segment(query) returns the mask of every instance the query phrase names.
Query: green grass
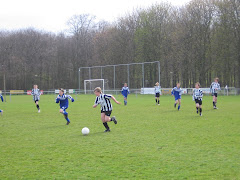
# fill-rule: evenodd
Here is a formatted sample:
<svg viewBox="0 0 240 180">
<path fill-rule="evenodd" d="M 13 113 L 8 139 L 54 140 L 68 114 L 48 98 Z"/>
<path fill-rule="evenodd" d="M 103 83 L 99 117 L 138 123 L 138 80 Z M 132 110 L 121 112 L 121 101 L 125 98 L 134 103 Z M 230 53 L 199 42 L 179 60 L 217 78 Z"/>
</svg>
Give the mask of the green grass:
<svg viewBox="0 0 240 180">
<path fill-rule="evenodd" d="M 0 108 L 5 110 L 3 115 L 0 119 L 0 179 L 240 179 L 240 96 L 219 97 L 218 110 L 212 110 L 212 100 L 211 96 L 205 96 L 203 102 L 203 117 L 198 116 L 195 111 L 195 105 L 190 96 L 183 96 L 181 109 L 179 112 L 173 108 L 174 99 L 169 96 L 161 96 L 161 106 L 156 106 L 153 97 L 149 95 L 129 95 L 127 107 L 113 103 L 114 110 L 112 114 L 116 116 L 119 124 L 110 123 L 111 133 L 103 133 L 104 129 L 100 119 L 100 108 L 93 109 L 92 106 L 95 99 L 94 95 L 78 95 L 75 102 L 70 104 L 68 110 L 71 124 L 66 127 L 66 121 L 59 112 L 59 106 L 54 102 L 56 95 L 42 95 L 40 103 L 42 112 L 38 114 L 31 96 L 12 96 L 11 103 L 8 97 L 8 103 L 0 103 Z M 81 129 L 86 126 L 90 129 L 90 134 L 86 136 L 81 135 Z M 123 101 L 122 96 L 116 96 L 117 100 Z"/>
</svg>

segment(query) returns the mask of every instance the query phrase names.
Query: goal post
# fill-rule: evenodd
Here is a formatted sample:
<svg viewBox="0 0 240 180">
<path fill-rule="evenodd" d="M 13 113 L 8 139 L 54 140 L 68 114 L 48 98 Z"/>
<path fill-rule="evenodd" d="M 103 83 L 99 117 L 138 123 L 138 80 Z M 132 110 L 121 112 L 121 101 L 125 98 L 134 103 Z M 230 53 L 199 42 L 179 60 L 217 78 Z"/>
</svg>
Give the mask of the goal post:
<svg viewBox="0 0 240 180">
<path fill-rule="evenodd" d="M 84 91 L 86 95 L 88 91 L 89 92 L 93 92 L 93 90 L 97 87 L 101 87 L 103 93 L 104 93 L 104 89 L 105 89 L 104 85 L 105 83 L 104 79 L 87 79 L 89 80 L 84 80 Z"/>
</svg>

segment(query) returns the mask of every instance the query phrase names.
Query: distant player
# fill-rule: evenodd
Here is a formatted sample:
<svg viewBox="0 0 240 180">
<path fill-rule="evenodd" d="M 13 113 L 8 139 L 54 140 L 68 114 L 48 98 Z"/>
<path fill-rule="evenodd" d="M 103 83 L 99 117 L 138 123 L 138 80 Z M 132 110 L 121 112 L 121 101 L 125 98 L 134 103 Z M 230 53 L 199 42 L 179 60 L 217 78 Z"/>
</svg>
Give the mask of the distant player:
<svg viewBox="0 0 240 180">
<path fill-rule="evenodd" d="M 41 92 L 38 88 L 38 85 L 34 85 L 32 91 L 31 95 L 33 96 L 33 100 L 35 103 L 38 110 L 38 113 L 40 113 L 39 101 L 40 99 Z"/>
<path fill-rule="evenodd" d="M 3 103 L 4 100 L 3 97 L 0 93 L 0 97 Z M 3 114 L 3 110 L 0 109 L 0 112 L 2 116 Z"/>
<path fill-rule="evenodd" d="M 68 103 L 69 105 L 68 99 L 70 99 L 73 103 L 74 101 L 74 99 L 69 95 L 65 95 L 64 93 L 64 89 L 60 88 L 59 90 L 59 94 L 56 99 L 56 103 L 59 103 L 60 101 L 60 110 L 59 112 L 63 114 L 67 122 L 66 126 L 67 125 L 69 125 L 70 121 L 68 117 L 68 112 L 67 114 L 66 110 L 68 107 Z"/>
<path fill-rule="evenodd" d="M 180 87 L 180 83 L 175 84 L 177 85 L 177 86 L 173 88 L 171 92 L 172 96 L 176 97 L 175 98 L 175 102 L 174 105 L 175 109 L 177 104 L 178 104 L 178 112 L 180 110 L 181 102 L 182 89 Z"/>
<path fill-rule="evenodd" d="M 200 116 L 202 116 L 202 103 L 203 93 L 201 89 L 200 88 L 200 84 L 198 81 L 195 85 L 195 89 L 193 91 L 193 100 L 195 100 L 197 113 L 197 115 L 200 109 Z"/>
<path fill-rule="evenodd" d="M 213 108 L 216 109 L 218 108 L 216 106 L 217 102 L 217 98 L 218 94 L 217 94 L 219 90 L 221 90 L 219 82 L 218 84 L 219 79 L 217 78 L 215 78 L 210 87 L 210 92 L 212 93 L 213 99 Z"/>
<path fill-rule="evenodd" d="M 96 87 L 94 90 L 95 95 L 97 96 L 95 102 L 93 106 L 93 108 L 96 108 L 99 103 L 101 106 L 101 119 L 103 124 L 106 129 L 104 132 L 110 132 L 110 129 L 107 123 L 108 122 L 113 121 L 116 125 L 117 123 L 117 121 L 114 115 L 112 118 L 110 117 L 112 112 L 112 105 L 110 99 L 111 99 L 118 104 L 122 104 L 116 100 L 112 95 L 103 94 L 101 89 L 100 87 Z"/>
<path fill-rule="evenodd" d="M 157 82 L 154 87 L 155 89 L 155 97 L 156 105 L 160 105 L 160 99 L 161 91 L 161 87 L 158 82 Z"/>
<path fill-rule="evenodd" d="M 125 84 L 124 82 L 124 87 L 122 87 L 122 91 L 121 92 L 124 98 L 124 104 L 126 107 L 127 103 L 127 97 L 130 92 L 128 87 L 126 82 Z"/>
</svg>

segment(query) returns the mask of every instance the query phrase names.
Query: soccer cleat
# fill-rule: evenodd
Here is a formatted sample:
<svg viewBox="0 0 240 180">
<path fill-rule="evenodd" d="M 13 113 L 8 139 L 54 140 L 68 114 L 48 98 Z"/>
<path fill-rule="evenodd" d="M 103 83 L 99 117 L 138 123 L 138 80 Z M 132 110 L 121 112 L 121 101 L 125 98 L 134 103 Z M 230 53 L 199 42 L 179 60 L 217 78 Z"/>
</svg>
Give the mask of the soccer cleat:
<svg viewBox="0 0 240 180">
<path fill-rule="evenodd" d="M 160 105 L 159 103 L 158 105 Z"/>
<path fill-rule="evenodd" d="M 215 105 L 214 108 L 214 109 L 218 109 Z"/>
<path fill-rule="evenodd" d="M 1 110 L 1 117 L 3 114 L 3 110 Z"/>
<path fill-rule="evenodd" d="M 110 129 L 107 129 L 103 132 L 110 132 Z"/>
<path fill-rule="evenodd" d="M 200 116 L 202 116 L 202 113 L 200 113 Z"/>
<path fill-rule="evenodd" d="M 114 115 L 112 118 L 112 120 L 116 125 L 117 123 L 117 121 Z"/>
<path fill-rule="evenodd" d="M 175 109 L 177 104 L 175 102 L 174 107 Z"/>
<path fill-rule="evenodd" d="M 39 108 L 38 113 L 40 113 L 40 109 Z"/>
<path fill-rule="evenodd" d="M 70 123 L 70 121 L 68 121 L 66 125 L 69 125 Z"/>
</svg>

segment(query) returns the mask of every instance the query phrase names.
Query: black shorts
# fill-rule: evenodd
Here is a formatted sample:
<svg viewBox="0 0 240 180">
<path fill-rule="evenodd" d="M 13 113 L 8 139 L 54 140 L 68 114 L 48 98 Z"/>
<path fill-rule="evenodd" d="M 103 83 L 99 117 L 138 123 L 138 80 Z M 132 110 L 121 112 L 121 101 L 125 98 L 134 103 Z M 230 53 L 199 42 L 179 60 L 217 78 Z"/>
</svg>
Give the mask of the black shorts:
<svg viewBox="0 0 240 180">
<path fill-rule="evenodd" d="M 105 113 L 106 116 L 110 116 L 112 112 L 113 111 L 105 111 L 101 110 L 101 113 Z"/>
<path fill-rule="evenodd" d="M 155 97 L 160 97 L 160 93 L 155 93 Z"/>
<path fill-rule="evenodd" d="M 35 100 L 35 103 L 39 101 L 40 100 Z"/>
<path fill-rule="evenodd" d="M 202 105 L 202 100 L 195 99 L 195 103 L 201 105 Z"/>
<path fill-rule="evenodd" d="M 212 97 L 213 96 L 217 97 L 217 93 L 212 93 Z"/>
</svg>

